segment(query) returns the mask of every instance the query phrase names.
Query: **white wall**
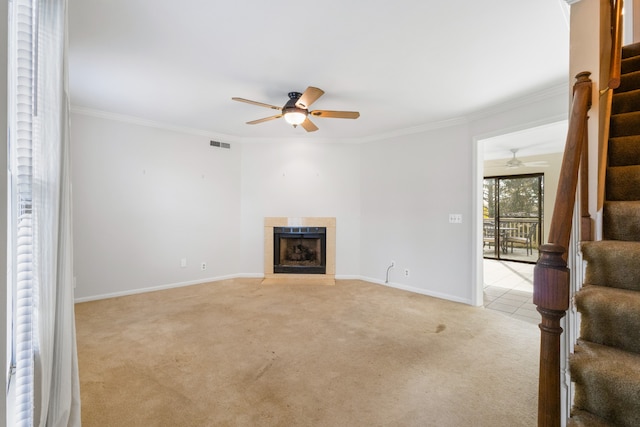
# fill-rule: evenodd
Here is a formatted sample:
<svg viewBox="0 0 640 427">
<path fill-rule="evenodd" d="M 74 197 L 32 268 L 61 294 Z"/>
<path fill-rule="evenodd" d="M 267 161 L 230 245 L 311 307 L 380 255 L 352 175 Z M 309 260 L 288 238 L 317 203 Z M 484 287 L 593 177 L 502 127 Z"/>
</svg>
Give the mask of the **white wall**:
<svg viewBox="0 0 640 427">
<path fill-rule="evenodd" d="M 72 133 L 75 261 L 77 282 L 76 297 L 81 300 L 236 276 L 263 276 L 263 237 L 264 217 L 337 217 L 337 278 L 358 277 L 384 284 L 387 267 L 393 259 L 397 265 L 391 272 L 388 285 L 471 304 L 482 304 L 481 200 L 482 156 L 476 142 L 482 138 L 566 119 L 568 89 L 561 87 L 471 117 L 437 124 L 416 133 L 355 144 L 299 141 L 269 141 L 232 143 L 232 150 L 211 148 L 206 137 L 76 110 L 72 116 Z M 449 224 L 449 213 L 462 214 L 463 224 Z M 180 268 L 180 259 L 187 258 L 188 268 Z M 208 263 L 208 271 L 199 271 L 202 261 Z"/>
<path fill-rule="evenodd" d="M 262 275 L 264 271 L 264 217 L 336 217 L 336 276 L 357 276 L 360 271 L 360 166 L 360 145 L 351 144 L 312 143 L 302 139 L 297 142 L 243 143 L 242 148 L 242 250 L 241 254 L 243 273 Z"/>
<path fill-rule="evenodd" d="M 143 289 L 193 282 L 233 275 L 241 270 L 238 262 L 240 226 L 240 149 L 234 144 L 230 150 L 210 147 L 208 137 L 176 132 L 147 126 L 74 113 L 71 118 L 71 132 L 73 171 L 74 245 L 77 299 L 115 295 Z M 201 271 L 200 262 L 207 262 L 207 271 Z M 181 268 L 181 258 L 187 258 L 187 267 Z"/>
<path fill-rule="evenodd" d="M 389 283 L 394 286 L 471 304 L 472 281 L 471 276 L 472 220 L 471 173 L 472 155 L 470 138 L 465 124 L 366 144 L 362 151 L 362 204 L 361 275 L 373 281 L 384 282 L 387 268 L 393 259 L 397 266 L 390 271 Z M 449 224 L 449 213 L 463 214 L 462 224 Z M 404 269 L 409 269 L 409 277 L 404 276 Z"/>
</svg>

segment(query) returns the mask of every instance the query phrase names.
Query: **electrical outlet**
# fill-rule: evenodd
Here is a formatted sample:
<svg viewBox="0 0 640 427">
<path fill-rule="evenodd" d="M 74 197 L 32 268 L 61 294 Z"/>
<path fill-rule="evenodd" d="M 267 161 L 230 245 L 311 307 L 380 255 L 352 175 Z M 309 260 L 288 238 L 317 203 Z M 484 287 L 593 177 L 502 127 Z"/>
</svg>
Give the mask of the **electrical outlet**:
<svg viewBox="0 0 640 427">
<path fill-rule="evenodd" d="M 205 262 L 202 262 L 201 265 L 201 270 L 203 271 L 207 269 L 207 266 Z"/>
<path fill-rule="evenodd" d="M 462 214 L 449 214 L 449 223 L 462 223 Z"/>
<path fill-rule="evenodd" d="M 186 258 L 182 258 L 180 264 L 181 268 L 183 268 L 187 267 L 187 260 Z"/>
<path fill-rule="evenodd" d="M 408 269 L 404 269 L 404 275 L 405 277 L 409 277 L 410 275 L 410 270 Z"/>
<path fill-rule="evenodd" d="M 396 264 L 395 261 L 392 260 L 391 263 L 391 267 L 395 267 Z"/>
</svg>

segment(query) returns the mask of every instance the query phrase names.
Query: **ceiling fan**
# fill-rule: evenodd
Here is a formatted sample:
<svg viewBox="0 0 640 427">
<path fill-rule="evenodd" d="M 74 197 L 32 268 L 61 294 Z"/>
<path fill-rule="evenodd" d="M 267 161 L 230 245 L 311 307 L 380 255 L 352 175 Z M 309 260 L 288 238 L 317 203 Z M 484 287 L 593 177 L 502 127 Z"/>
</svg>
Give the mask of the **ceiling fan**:
<svg viewBox="0 0 640 427">
<path fill-rule="evenodd" d="M 247 124 L 256 124 L 284 117 L 285 120 L 295 128 L 299 124 L 308 132 L 318 131 L 318 127 L 314 123 L 309 120 L 309 115 L 316 117 L 355 119 L 360 116 L 359 112 L 347 111 L 314 110 L 309 112 L 309 106 L 324 94 L 323 90 L 313 87 L 308 87 L 303 93 L 293 92 L 288 93 L 289 99 L 283 107 L 268 104 L 237 97 L 233 97 L 232 100 L 243 102 L 268 108 L 280 111 L 280 113 L 273 116 L 268 117 L 247 122 Z"/>
<path fill-rule="evenodd" d="M 531 167 L 547 167 L 548 163 L 545 161 L 527 162 L 523 162 L 515 156 L 518 150 L 519 149 L 510 149 L 513 155 L 511 159 L 506 162 L 505 166 L 508 168 Z"/>
</svg>

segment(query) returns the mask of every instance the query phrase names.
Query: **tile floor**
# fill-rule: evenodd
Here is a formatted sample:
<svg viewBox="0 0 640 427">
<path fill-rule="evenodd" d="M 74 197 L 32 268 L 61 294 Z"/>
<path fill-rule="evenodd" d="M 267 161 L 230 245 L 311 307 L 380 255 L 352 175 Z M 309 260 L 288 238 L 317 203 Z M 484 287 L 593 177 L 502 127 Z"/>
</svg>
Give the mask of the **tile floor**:
<svg viewBox="0 0 640 427">
<path fill-rule="evenodd" d="M 540 315 L 532 301 L 533 291 L 533 264 L 530 264 L 484 259 L 484 304 L 485 308 L 498 311 L 517 319 L 537 325 L 540 321 Z"/>
</svg>

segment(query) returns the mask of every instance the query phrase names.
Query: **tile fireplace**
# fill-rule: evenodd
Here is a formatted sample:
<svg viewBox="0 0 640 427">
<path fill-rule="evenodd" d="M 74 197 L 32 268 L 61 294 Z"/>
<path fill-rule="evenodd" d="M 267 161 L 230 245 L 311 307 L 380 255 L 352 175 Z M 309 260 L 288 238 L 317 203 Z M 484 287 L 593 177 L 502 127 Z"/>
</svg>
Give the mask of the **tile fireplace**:
<svg viewBox="0 0 640 427">
<path fill-rule="evenodd" d="M 265 221 L 265 232 L 264 237 L 265 245 L 264 258 L 265 278 L 262 284 L 289 283 L 310 283 L 335 284 L 335 218 L 317 217 L 289 218 L 285 217 L 267 217 Z"/>
</svg>

